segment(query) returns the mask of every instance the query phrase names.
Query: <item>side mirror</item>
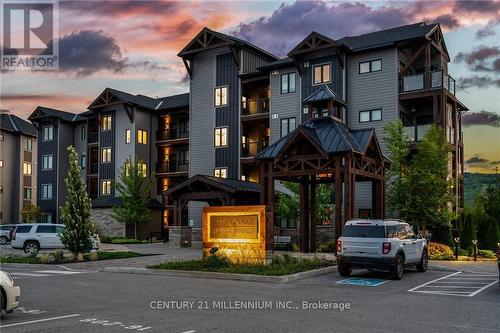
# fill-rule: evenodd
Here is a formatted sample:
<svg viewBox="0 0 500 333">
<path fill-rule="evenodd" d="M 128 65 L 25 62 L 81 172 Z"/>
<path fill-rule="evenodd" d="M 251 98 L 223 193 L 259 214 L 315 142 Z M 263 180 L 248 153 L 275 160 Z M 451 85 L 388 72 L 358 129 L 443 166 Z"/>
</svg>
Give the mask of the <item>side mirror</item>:
<svg viewBox="0 0 500 333">
<path fill-rule="evenodd" d="M 414 237 L 417 239 L 422 239 L 423 238 L 421 234 L 418 234 Z"/>
</svg>

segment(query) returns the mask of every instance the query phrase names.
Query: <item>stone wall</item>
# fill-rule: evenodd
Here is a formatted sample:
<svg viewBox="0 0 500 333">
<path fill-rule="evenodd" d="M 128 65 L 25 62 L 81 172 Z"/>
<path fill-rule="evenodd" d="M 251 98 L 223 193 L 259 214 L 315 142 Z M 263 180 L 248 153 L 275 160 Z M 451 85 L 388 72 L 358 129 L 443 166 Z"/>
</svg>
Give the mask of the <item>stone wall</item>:
<svg viewBox="0 0 500 333">
<path fill-rule="evenodd" d="M 101 236 L 116 237 L 125 237 L 125 225 L 115 220 L 112 216 L 112 208 L 93 208 L 91 211 L 91 222 L 95 225 L 97 233 Z"/>
</svg>

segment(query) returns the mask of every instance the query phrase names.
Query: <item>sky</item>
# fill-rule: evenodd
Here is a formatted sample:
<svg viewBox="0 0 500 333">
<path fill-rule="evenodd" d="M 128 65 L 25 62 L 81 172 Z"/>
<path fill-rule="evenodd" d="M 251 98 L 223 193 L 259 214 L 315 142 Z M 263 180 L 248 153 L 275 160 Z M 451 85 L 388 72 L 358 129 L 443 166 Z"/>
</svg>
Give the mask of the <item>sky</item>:
<svg viewBox="0 0 500 333">
<path fill-rule="evenodd" d="M 471 110 L 463 115 L 466 171 L 488 173 L 495 172 L 500 164 L 500 1 L 359 1 L 351 2 L 307 1 L 178 1 L 59 1 L 59 33 L 53 40 L 59 47 L 59 71 L 5 71 L 0 73 L 0 108 L 26 118 L 39 105 L 76 113 L 82 112 L 107 86 L 135 94 L 144 94 L 152 97 L 172 95 L 189 91 L 183 62 L 175 55 L 205 26 L 249 41 L 279 56 L 283 56 L 313 30 L 335 39 L 423 21 L 441 23 L 450 57 L 449 72 L 458 82 L 457 96 Z"/>
</svg>

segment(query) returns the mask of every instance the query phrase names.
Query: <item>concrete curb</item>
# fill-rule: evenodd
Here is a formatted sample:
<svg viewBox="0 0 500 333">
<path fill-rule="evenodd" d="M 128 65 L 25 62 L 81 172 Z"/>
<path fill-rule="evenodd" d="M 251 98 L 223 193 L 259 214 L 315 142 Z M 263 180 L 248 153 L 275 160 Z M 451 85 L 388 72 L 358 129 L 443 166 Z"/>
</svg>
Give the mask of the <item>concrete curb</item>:
<svg viewBox="0 0 500 333">
<path fill-rule="evenodd" d="M 442 266 L 428 266 L 428 270 L 433 271 L 453 272 L 455 272 L 459 271 L 458 269 L 454 269 Z"/>
<path fill-rule="evenodd" d="M 248 274 L 237 274 L 229 273 L 209 272 L 174 270 L 161 270 L 142 268 L 120 267 L 106 267 L 100 270 L 103 272 L 114 273 L 136 274 L 184 277 L 196 278 L 215 279 L 258 282 L 279 283 L 286 283 L 296 281 L 302 279 L 328 274 L 336 271 L 337 269 L 336 265 L 304 272 L 301 272 L 283 276 L 267 276 Z"/>
</svg>

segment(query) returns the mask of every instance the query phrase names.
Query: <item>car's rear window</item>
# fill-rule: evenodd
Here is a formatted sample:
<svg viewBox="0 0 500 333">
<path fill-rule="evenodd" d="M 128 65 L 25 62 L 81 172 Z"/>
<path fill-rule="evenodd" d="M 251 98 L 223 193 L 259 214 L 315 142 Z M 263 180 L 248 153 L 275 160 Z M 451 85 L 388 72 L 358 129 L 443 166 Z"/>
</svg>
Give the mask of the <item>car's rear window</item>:
<svg viewBox="0 0 500 333">
<path fill-rule="evenodd" d="M 0 230 L 10 230 L 12 227 L 13 226 L 0 226 Z"/>
<path fill-rule="evenodd" d="M 33 226 L 18 226 L 16 230 L 16 233 L 29 233 L 32 227 Z"/>
<path fill-rule="evenodd" d="M 353 237 L 374 238 L 386 238 L 386 231 L 384 226 L 376 226 L 354 225 L 345 225 L 343 230 L 342 237 Z"/>
</svg>

